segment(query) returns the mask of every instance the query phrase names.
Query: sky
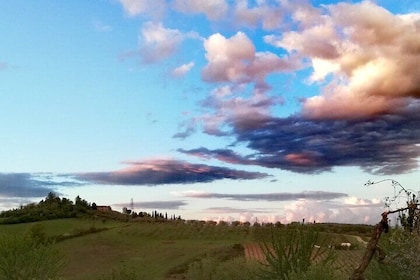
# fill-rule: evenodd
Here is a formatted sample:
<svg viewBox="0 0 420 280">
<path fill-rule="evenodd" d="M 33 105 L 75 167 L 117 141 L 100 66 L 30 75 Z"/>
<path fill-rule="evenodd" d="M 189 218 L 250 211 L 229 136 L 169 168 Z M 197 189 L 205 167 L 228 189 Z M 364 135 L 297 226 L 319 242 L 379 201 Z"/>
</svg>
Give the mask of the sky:
<svg viewBox="0 0 420 280">
<path fill-rule="evenodd" d="M 51 191 L 73 200 L 77 195 L 97 205 L 109 205 L 118 212 L 133 203 L 134 211 L 156 211 L 179 215 L 186 219 L 289 223 L 295 221 L 358 223 L 376 224 L 382 212 L 404 206 L 406 197 L 400 196 L 386 207 L 387 197 L 392 199 L 402 189 L 388 179 L 397 180 L 406 190 L 419 191 L 420 121 L 420 2 L 410 0 L 356 1 L 228 0 L 166 0 L 30 1 L 0 1 L 0 211 L 43 199 Z M 365 185 L 368 181 L 381 183 Z"/>
</svg>

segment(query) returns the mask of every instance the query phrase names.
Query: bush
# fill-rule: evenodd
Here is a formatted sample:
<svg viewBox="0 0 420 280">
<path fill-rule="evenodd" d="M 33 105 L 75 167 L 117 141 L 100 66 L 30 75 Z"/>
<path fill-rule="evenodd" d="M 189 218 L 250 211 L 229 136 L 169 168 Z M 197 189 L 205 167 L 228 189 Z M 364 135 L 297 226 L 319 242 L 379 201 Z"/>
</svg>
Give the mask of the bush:
<svg viewBox="0 0 420 280">
<path fill-rule="evenodd" d="M 214 277 L 211 279 L 224 280 L 241 280 L 245 279 L 250 280 L 258 280 L 257 273 L 260 268 L 260 264 L 256 261 L 251 261 L 247 262 L 245 257 L 238 257 L 222 263 L 218 265 L 214 273 Z"/>
<path fill-rule="evenodd" d="M 267 243 L 263 243 L 262 247 L 267 263 L 264 268 L 260 271 L 259 276 L 262 279 L 275 279 L 288 280 L 291 275 L 301 276 L 309 272 L 314 273 L 318 271 L 311 271 L 311 266 L 317 262 L 321 265 L 328 266 L 333 262 L 333 252 L 326 247 L 327 237 L 321 238 L 318 232 L 298 227 L 285 229 L 272 228 L 271 233 L 271 242 Z M 320 248 L 314 249 L 315 245 L 320 245 Z"/>
<path fill-rule="evenodd" d="M 191 280 L 215 280 L 213 279 L 222 280 L 241 280 L 245 279 L 250 280 L 255 280 L 259 279 L 256 272 L 260 269 L 260 264 L 256 262 L 247 262 L 244 257 L 239 257 L 225 261 L 226 262 L 220 262 L 216 259 L 212 257 L 206 257 L 190 265 L 186 275 L 186 279 Z"/>
<path fill-rule="evenodd" d="M 337 279 L 331 266 L 319 265 L 312 265 L 304 272 L 291 272 L 288 276 L 288 280 L 333 280 Z"/>
<path fill-rule="evenodd" d="M 100 279 L 103 280 L 134 280 L 138 279 L 134 270 L 135 269 L 128 269 L 124 266 L 118 269 L 113 269 L 110 275 L 104 276 Z"/>
<path fill-rule="evenodd" d="M 39 280 L 48 279 L 59 279 L 59 273 L 64 264 L 62 255 L 54 246 L 54 244 L 47 242 L 41 228 L 36 227 L 26 235 L 8 236 L 0 236 L 0 280 L 23 279 L 35 279 Z"/>
<path fill-rule="evenodd" d="M 373 261 L 366 271 L 366 276 L 382 275 L 384 280 L 388 279 L 397 280 L 401 279 L 408 280 L 415 280 L 420 279 L 420 236 L 401 230 L 395 230 L 392 234 L 386 235 L 380 240 L 380 245 L 385 251 L 386 257 L 384 262 Z"/>
</svg>

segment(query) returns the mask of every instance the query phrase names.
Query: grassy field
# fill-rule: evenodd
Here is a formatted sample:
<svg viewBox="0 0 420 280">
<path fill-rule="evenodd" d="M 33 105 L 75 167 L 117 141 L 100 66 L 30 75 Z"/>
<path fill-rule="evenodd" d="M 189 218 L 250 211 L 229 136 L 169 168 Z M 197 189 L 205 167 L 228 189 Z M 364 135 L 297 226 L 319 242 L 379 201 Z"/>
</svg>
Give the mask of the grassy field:
<svg viewBox="0 0 420 280">
<path fill-rule="evenodd" d="M 45 221 L 34 223 L 7 225 L 0 225 L 0 233 L 11 235 L 22 234 L 35 224 L 42 224 L 47 235 L 56 239 L 55 246 L 63 253 L 66 264 L 61 273 L 63 279 L 73 280 L 96 279 L 120 279 L 111 277 L 113 272 L 127 271 L 138 279 L 163 280 L 176 279 L 182 279 L 191 264 L 210 255 L 219 257 L 225 255 L 234 255 L 237 249 L 244 245 L 266 241 L 269 234 L 269 229 L 262 227 L 236 227 L 232 226 L 207 224 L 202 222 L 186 223 L 182 221 L 175 221 L 158 223 L 136 222 L 119 222 L 102 219 L 87 219 L 66 219 Z M 352 235 L 333 233 L 330 236 L 331 244 L 339 244 L 343 242 L 350 242 L 356 245 L 353 250 L 337 250 L 337 263 L 344 275 L 350 272 L 359 261 L 364 249 L 363 245 Z M 245 257 L 245 249 L 240 253 Z"/>
<path fill-rule="evenodd" d="M 234 243 L 244 241 L 229 235 L 217 237 L 217 231 L 206 232 L 194 227 L 180 225 L 143 223 L 145 224 L 134 224 L 117 228 L 64 241 L 57 244 L 66 254 L 69 262 L 63 274 L 66 279 L 95 279 L 102 274 L 110 274 L 112 269 L 121 269 L 125 267 L 135 272 L 139 279 L 162 279 L 169 278 L 171 272 L 176 272 L 178 267 L 179 271 L 193 260 L 201 257 L 206 253 L 228 247 L 233 247 Z M 75 276 L 74 271 L 79 271 Z"/>
<path fill-rule="evenodd" d="M 136 275 L 140 279 L 176 279 L 178 273 L 185 272 L 189 263 L 206 255 L 226 249 L 233 248 L 235 244 L 242 243 L 252 238 L 251 233 L 241 228 L 210 226 L 202 223 L 188 224 L 177 222 L 155 223 L 126 223 L 111 221 L 102 221 L 86 219 L 61 219 L 31 223 L 0 226 L 0 233 L 13 235 L 26 233 L 33 224 L 42 224 L 48 236 L 53 237 L 60 237 L 58 242 L 53 246 L 57 246 L 64 255 L 66 263 L 62 275 L 64 279 L 98 279 L 111 274 L 113 270 L 128 270 Z"/>
</svg>

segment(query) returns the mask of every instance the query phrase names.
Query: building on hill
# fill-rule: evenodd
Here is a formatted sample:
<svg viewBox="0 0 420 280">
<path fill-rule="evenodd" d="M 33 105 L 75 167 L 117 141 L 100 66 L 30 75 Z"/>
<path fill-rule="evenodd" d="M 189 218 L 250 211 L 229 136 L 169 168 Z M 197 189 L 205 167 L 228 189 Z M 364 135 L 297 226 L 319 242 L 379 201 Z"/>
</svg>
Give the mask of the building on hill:
<svg viewBox="0 0 420 280">
<path fill-rule="evenodd" d="M 111 212 L 112 210 L 113 209 L 109 206 L 96 206 L 96 210 L 98 211 L 105 212 Z"/>
</svg>

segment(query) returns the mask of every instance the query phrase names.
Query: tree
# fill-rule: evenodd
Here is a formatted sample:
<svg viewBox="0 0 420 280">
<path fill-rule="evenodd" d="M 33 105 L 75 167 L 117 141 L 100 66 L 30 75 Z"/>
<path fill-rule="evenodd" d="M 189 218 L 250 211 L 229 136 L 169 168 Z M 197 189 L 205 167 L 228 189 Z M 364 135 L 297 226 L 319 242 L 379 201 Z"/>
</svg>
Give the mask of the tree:
<svg viewBox="0 0 420 280">
<path fill-rule="evenodd" d="M 369 181 L 364 186 L 368 186 L 386 181 L 391 181 L 394 188 L 394 197 L 386 199 L 385 205 L 389 207 L 403 194 L 407 195 L 407 207 L 401 207 L 395 210 L 389 211 L 382 213 L 382 219 L 373 229 L 371 238 L 368 244 L 364 255 L 359 266 L 355 269 L 350 277 L 350 280 L 365 280 L 364 273 L 368 267 L 376 252 L 378 253 L 379 261 L 381 262 L 386 258 L 386 253 L 382 248 L 377 245 L 383 232 L 387 233 L 389 230 L 388 219 L 388 215 L 395 213 L 400 213 L 400 219 L 405 229 L 410 233 L 412 233 L 414 228 L 418 235 L 420 231 L 419 229 L 420 211 L 419 204 L 415 194 L 412 191 L 405 188 L 397 181 L 390 179 L 375 182 Z M 419 261 L 417 260 L 413 260 L 416 266 L 418 267 Z M 412 244 L 410 248 L 417 245 L 416 244 Z M 404 254 L 404 251 L 396 255 Z M 417 278 L 419 275 L 416 275 Z M 399 191 L 395 190 L 399 189 Z"/>
</svg>

